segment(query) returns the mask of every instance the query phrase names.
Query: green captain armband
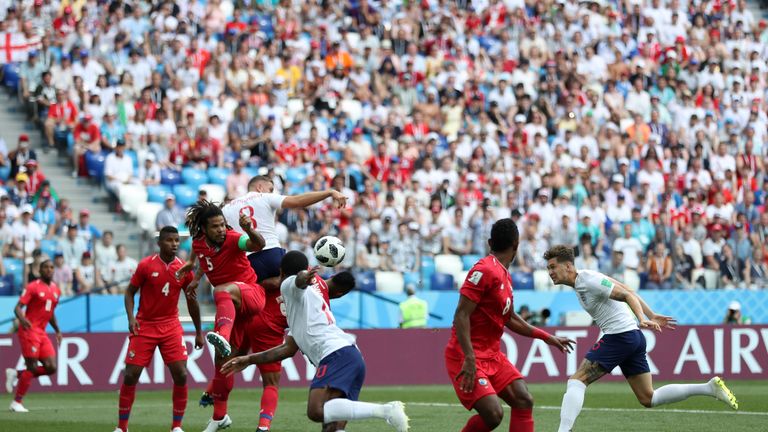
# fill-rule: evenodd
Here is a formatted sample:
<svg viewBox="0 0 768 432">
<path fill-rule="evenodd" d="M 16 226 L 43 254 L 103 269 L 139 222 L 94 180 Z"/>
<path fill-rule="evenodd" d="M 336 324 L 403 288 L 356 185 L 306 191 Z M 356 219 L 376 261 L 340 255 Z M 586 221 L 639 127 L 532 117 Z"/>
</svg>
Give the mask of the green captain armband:
<svg viewBox="0 0 768 432">
<path fill-rule="evenodd" d="M 248 235 L 244 234 L 239 238 L 238 242 L 238 246 L 240 250 L 244 251 L 248 251 L 247 246 L 247 244 L 249 240 L 250 239 Z"/>
</svg>

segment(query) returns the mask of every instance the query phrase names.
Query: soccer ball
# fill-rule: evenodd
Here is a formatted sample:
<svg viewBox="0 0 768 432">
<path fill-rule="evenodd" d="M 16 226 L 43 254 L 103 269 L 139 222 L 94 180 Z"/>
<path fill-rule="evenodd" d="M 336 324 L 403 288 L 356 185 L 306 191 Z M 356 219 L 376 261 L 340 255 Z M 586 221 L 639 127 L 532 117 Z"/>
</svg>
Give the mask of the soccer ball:
<svg viewBox="0 0 768 432">
<path fill-rule="evenodd" d="M 339 238 L 332 236 L 326 236 L 319 239 L 314 246 L 314 251 L 315 257 L 320 264 L 327 267 L 333 267 L 339 264 L 345 258 L 345 248 L 342 242 Z"/>
</svg>

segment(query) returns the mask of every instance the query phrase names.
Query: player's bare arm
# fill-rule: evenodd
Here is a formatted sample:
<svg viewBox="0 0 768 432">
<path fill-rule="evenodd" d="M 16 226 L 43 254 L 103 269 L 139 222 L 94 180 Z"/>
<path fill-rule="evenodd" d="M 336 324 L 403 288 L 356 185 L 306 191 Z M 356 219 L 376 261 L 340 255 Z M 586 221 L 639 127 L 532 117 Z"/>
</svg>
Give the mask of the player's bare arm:
<svg viewBox="0 0 768 432">
<path fill-rule="evenodd" d="M 516 313 L 513 311 L 508 322 L 504 325 L 509 329 L 514 332 L 523 336 L 545 340 L 546 343 L 557 348 L 564 353 L 568 353 L 572 351 L 573 347 L 576 343 L 575 341 L 564 337 L 560 337 L 549 334 L 538 328 L 530 325 Z"/>
<path fill-rule="evenodd" d="M 295 355 L 299 348 L 292 336 L 287 336 L 283 344 L 263 352 L 233 358 L 228 361 L 222 366 L 221 371 L 226 375 L 231 375 L 244 369 L 252 364 L 258 364 L 278 362 Z"/>
<path fill-rule="evenodd" d="M 630 290 L 620 282 L 612 278 L 608 277 L 615 286 L 620 285 L 637 298 L 641 305 L 642 310 L 646 317 L 650 320 L 657 322 L 661 328 L 666 328 L 674 331 L 677 322 L 675 318 L 668 316 L 656 314 L 644 300 L 643 298 L 636 293 Z"/>
<path fill-rule="evenodd" d="M 288 196 L 282 201 L 282 208 L 294 209 L 297 208 L 305 208 L 328 198 L 332 198 L 336 207 L 340 209 L 345 207 L 347 198 L 341 192 L 331 189 L 332 190 L 308 192 L 300 195 Z"/>
<path fill-rule="evenodd" d="M 266 244 L 263 236 L 256 231 L 252 224 L 250 217 L 244 214 L 240 214 L 239 221 L 240 226 L 249 237 L 243 246 L 241 238 L 240 249 L 250 252 L 256 252 L 262 250 Z"/>
<path fill-rule="evenodd" d="M 455 325 L 457 339 L 464 355 L 464 360 L 462 368 L 460 372 L 455 378 L 457 380 L 461 378 L 460 389 L 465 392 L 470 392 L 474 391 L 476 371 L 476 356 L 471 342 L 470 331 L 470 317 L 478 305 L 465 296 L 461 294 L 459 301 L 454 317 L 454 327 Z"/>
<path fill-rule="evenodd" d="M 58 344 L 62 344 L 61 343 L 63 336 L 61 331 L 58 325 L 55 314 L 52 314 L 51 318 L 49 321 L 49 323 L 54 330 L 55 331 L 56 339 Z"/>
<path fill-rule="evenodd" d="M 205 346 L 201 327 L 200 308 L 196 298 L 196 292 L 192 291 L 191 293 L 187 291 L 187 286 L 184 289 L 187 307 L 195 329 L 195 349 L 201 349 Z"/>
<path fill-rule="evenodd" d="M 139 329 L 139 325 L 134 315 L 135 295 L 138 291 L 139 287 L 129 284 L 128 288 L 124 295 L 124 304 L 127 317 L 128 321 L 128 329 L 130 334 L 134 335 L 138 335 Z"/>
<path fill-rule="evenodd" d="M 30 321 L 26 318 L 24 310 L 22 308 L 24 305 L 20 302 L 18 302 L 15 307 L 14 310 L 15 315 L 19 321 L 22 328 L 26 329 L 30 329 L 31 325 Z"/>
<path fill-rule="evenodd" d="M 656 321 L 646 318 L 643 312 L 642 306 L 637 296 L 621 284 L 614 284 L 610 294 L 610 299 L 627 303 L 632 311 L 638 319 L 641 328 L 650 328 L 659 332 L 661 332 L 661 326 Z"/>
<path fill-rule="evenodd" d="M 317 265 L 309 270 L 302 271 L 297 274 L 294 282 L 297 288 L 302 289 L 306 289 L 314 279 L 317 275 L 318 269 Z"/>
</svg>

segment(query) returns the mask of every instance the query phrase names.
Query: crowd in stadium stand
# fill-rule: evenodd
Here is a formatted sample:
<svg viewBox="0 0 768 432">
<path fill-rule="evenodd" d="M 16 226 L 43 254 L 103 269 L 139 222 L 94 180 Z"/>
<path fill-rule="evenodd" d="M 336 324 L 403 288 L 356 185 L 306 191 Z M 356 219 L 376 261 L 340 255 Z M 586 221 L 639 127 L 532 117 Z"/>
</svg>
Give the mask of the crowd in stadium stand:
<svg viewBox="0 0 768 432">
<path fill-rule="evenodd" d="M 230 198 L 244 193 L 251 173 L 260 171 L 274 177 L 278 191 L 291 194 L 334 187 L 349 196 L 350 207 L 341 211 L 322 206 L 280 214 L 284 239 L 289 249 L 308 249 L 319 235 L 338 235 L 348 246 L 344 266 L 373 271 L 420 272 L 424 263 L 439 255 L 485 255 L 491 223 L 511 216 L 520 226 L 521 242 L 513 272 L 547 290 L 542 253 L 553 244 L 570 244 L 578 249 L 578 267 L 602 270 L 634 286 L 655 289 L 765 287 L 768 283 L 768 215 L 765 211 L 768 140 L 767 93 L 768 25 L 748 11 L 745 1 L 528 1 L 518 0 L 393 2 L 388 0 L 312 1 L 69 1 L 33 0 L 2 10 L 4 32 L 23 33 L 31 47 L 20 66 L 20 98 L 41 128 L 46 144 L 71 157 L 74 176 L 89 176 L 88 157 L 108 153 L 103 174 L 106 187 L 117 198 L 123 184 L 163 185 L 166 171 L 226 172 L 225 195 Z M 10 156 L 11 175 L 4 204 L 21 200 L 39 208 L 45 236 L 65 235 L 66 203 L 59 201 L 55 218 L 34 198 L 40 195 Z M 169 188 L 159 200 L 166 204 L 157 222 L 180 224 L 184 202 Z M 83 256 L 63 257 L 65 265 L 76 266 Z"/>
</svg>

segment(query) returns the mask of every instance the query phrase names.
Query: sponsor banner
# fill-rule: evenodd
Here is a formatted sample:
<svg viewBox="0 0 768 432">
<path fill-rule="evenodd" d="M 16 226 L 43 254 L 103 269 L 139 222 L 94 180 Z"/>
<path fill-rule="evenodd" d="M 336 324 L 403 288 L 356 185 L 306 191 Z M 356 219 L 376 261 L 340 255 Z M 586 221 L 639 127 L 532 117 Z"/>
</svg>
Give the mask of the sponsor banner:
<svg viewBox="0 0 768 432">
<path fill-rule="evenodd" d="M 659 333 L 643 330 L 647 340 L 648 361 L 655 379 L 676 381 L 705 380 L 714 375 L 737 379 L 766 379 L 768 363 L 768 326 L 684 326 L 676 330 Z M 450 384 L 445 370 L 443 353 L 451 329 L 429 329 L 391 330 L 353 330 L 367 365 L 366 385 Z M 33 391 L 67 391 L 112 390 L 119 387 L 128 349 L 128 335 L 112 333 L 67 334 L 58 348 L 58 371 L 53 377 L 42 377 L 33 384 Z M 598 328 L 559 327 L 547 329 L 552 333 L 577 340 L 576 352 L 565 355 L 541 341 L 505 333 L 502 338 L 502 348 L 511 362 L 517 366 L 529 382 L 561 382 L 574 373 L 586 352 L 596 345 L 600 335 Z M 194 337 L 188 334 L 185 338 L 189 354 L 188 367 L 188 383 L 193 387 L 203 387 L 213 375 L 213 348 L 209 345 L 200 351 L 192 348 Z M 307 387 L 316 369 L 298 353 L 293 359 L 284 360 L 282 386 Z M 140 379 L 141 388 L 166 388 L 173 382 L 157 350 L 153 360 Z M 18 339 L 15 335 L 0 336 L 0 370 L 7 368 L 23 368 Z M 250 367 L 236 376 L 236 387 L 261 387 L 258 369 Z M 617 369 L 608 379 L 620 379 L 622 373 Z"/>
</svg>

